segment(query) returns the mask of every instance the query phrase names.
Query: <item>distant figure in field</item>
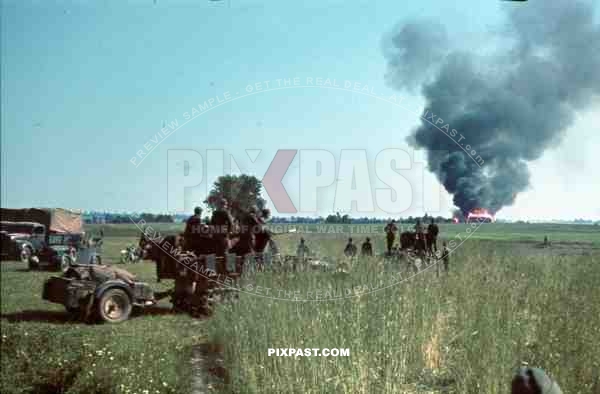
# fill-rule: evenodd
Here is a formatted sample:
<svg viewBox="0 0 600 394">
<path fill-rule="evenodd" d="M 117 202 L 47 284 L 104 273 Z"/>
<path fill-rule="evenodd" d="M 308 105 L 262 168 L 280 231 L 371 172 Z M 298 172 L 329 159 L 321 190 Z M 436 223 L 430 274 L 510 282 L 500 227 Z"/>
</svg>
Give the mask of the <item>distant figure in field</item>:
<svg viewBox="0 0 600 394">
<path fill-rule="evenodd" d="M 547 236 L 545 236 L 544 239 L 543 246 L 545 247 L 549 246 L 549 241 Z"/>
<path fill-rule="evenodd" d="M 443 243 L 443 251 L 442 258 L 445 272 L 448 273 L 449 271 L 449 259 L 450 251 L 447 247 L 447 244 L 445 240 Z"/>
<path fill-rule="evenodd" d="M 396 224 L 395 220 L 392 220 L 385 228 L 387 244 L 387 254 L 391 256 L 392 249 L 396 235 L 395 234 L 397 230 Z"/>
<path fill-rule="evenodd" d="M 432 218 L 427 230 L 427 250 L 430 255 L 434 254 L 433 253 L 433 252 L 437 252 L 437 238 L 439 233 L 439 229 L 433 218 Z"/>
<path fill-rule="evenodd" d="M 370 238 L 367 237 L 365 241 L 362 245 L 361 248 L 361 252 L 362 256 L 372 256 L 373 254 L 372 245 L 370 241 Z"/>
<path fill-rule="evenodd" d="M 549 377 L 541 368 L 519 367 L 515 373 L 511 385 L 511 394 L 564 394 L 558 384 Z"/>
<path fill-rule="evenodd" d="M 348 242 L 344 250 L 344 254 L 348 257 L 354 257 L 356 254 L 357 253 L 357 249 L 355 245 L 353 244 L 352 239 L 353 238 L 349 238 L 348 241 Z"/>
<path fill-rule="evenodd" d="M 309 255 L 309 248 L 306 246 L 304 238 L 302 238 L 301 237 L 300 242 L 297 248 L 296 257 L 303 259 Z"/>
</svg>

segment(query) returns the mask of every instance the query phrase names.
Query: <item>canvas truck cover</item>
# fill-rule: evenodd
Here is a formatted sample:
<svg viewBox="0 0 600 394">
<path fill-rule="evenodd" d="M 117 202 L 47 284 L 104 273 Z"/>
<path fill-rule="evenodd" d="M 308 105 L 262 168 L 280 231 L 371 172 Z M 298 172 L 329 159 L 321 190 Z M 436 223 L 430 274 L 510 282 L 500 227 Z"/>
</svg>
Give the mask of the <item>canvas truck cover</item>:
<svg viewBox="0 0 600 394">
<path fill-rule="evenodd" d="M 40 208 L 14 209 L 0 208 L 0 220 L 12 222 L 36 222 L 45 225 L 49 232 L 62 234 L 67 233 L 83 233 L 83 224 L 81 211 L 58 208 Z"/>
</svg>

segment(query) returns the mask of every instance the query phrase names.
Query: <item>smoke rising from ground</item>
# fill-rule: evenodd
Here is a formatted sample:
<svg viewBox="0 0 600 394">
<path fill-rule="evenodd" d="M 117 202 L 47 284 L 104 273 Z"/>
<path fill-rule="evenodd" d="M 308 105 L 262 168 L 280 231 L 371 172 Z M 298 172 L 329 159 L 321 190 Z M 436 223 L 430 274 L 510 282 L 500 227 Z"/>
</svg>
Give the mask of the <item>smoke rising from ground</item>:
<svg viewBox="0 0 600 394">
<path fill-rule="evenodd" d="M 572 124 L 575 112 L 585 109 L 600 92 L 600 26 L 594 23 L 593 10 L 589 4 L 571 0 L 555 0 L 547 2 L 523 3 L 509 8 L 506 33 L 502 38 L 509 45 L 498 48 L 492 55 L 481 55 L 473 50 L 449 50 L 446 35 L 439 25 L 412 22 L 399 27 L 388 40 L 385 53 L 388 63 L 387 82 L 394 88 L 408 90 L 419 87 L 426 100 L 426 108 L 464 137 L 458 144 L 469 144 L 485 162 L 480 166 L 456 144 L 460 137 L 453 139 L 426 120 L 408 138 L 413 147 L 426 149 L 429 167 L 453 198 L 455 205 L 465 213 L 480 206 L 495 213 L 503 207 L 513 204 L 517 194 L 529 186 L 528 162 L 540 158 L 546 149 L 559 144 L 566 129 Z"/>
</svg>

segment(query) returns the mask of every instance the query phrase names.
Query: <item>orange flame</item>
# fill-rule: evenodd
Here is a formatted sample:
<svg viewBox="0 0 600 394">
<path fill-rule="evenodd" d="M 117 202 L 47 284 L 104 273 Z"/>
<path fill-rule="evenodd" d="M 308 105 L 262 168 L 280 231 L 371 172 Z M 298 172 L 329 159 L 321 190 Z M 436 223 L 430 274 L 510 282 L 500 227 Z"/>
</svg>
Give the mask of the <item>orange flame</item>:
<svg viewBox="0 0 600 394">
<path fill-rule="evenodd" d="M 476 208 L 469 212 L 469 213 L 467 217 L 467 221 L 482 219 L 484 220 L 488 220 L 491 222 L 495 222 L 495 218 L 487 209 L 481 208 Z"/>
</svg>

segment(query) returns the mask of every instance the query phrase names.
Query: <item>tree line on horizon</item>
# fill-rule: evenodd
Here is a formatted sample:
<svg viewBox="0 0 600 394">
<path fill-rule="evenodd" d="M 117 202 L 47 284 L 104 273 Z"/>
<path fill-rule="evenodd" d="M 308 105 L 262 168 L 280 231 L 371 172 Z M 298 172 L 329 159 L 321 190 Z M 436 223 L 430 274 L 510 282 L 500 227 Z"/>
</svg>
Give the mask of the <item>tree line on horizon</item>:
<svg viewBox="0 0 600 394">
<path fill-rule="evenodd" d="M 261 197 L 263 183 L 255 176 L 243 174 L 241 175 L 225 175 L 218 178 L 214 183 L 206 199 L 200 205 L 206 211 L 211 211 L 215 209 L 219 200 L 224 198 L 228 200 L 231 212 L 234 217 L 238 218 L 252 206 L 260 210 L 267 208 L 267 201 Z M 394 219 L 401 224 L 415 224 L 418 218 L 423 223 L 429 223 L 432 218 L 438 223 L 453 223 L 453 217 L 446 218 L 441 216 L 430 216 L 426 214 L 421 217 L 414 216 L 402 217 L 375 218 L 363 217 L 354 217 L 339 212 L 323 217 L 304 217 L 300 216 L 282 217 L 272 217 L 270 223 L 334 224 L 379 224 L 388 222 Z M 186 220 L 190 215 L 175 214 L 155 214 L 147 212 L 134 214 L 114 213 L 98 213 L 92 212 L 84 215 L 84 222 L 88 224 L 101 223 L 117 224 L 122 223 L 130 223 L 134 220 L 143 220 L 147 223 L 179 223 Z M 590 224 L 594 221 L 584 221 L 580 218 L 577 222 Z M 528 223 L 519 220 L 517 223 Z M 208 216 L 203 219 L 208 221 Z"/>
</svg>

